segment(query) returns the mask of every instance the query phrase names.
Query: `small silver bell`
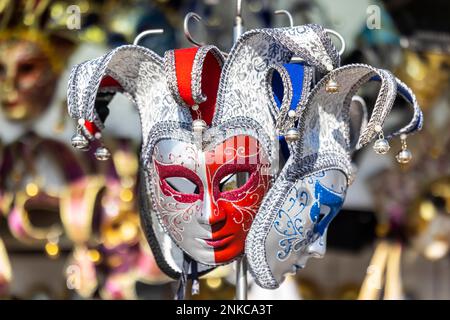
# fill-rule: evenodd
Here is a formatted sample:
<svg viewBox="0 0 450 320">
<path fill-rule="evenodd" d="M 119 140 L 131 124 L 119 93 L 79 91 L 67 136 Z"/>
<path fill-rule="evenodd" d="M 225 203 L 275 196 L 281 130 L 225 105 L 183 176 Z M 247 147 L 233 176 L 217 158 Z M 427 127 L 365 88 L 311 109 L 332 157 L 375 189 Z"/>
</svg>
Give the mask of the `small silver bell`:
<svg viewBox="0 0 450 320">
<path fill-rule="evenodd" d="M 196 119 L 198 120 L 194 120 L 192 124 L 192 128 L 195 133 L 201 133 L 205 130 L 207 129 L 207 125 L 205 121 L 200 119 Z"/>
<path fill-rule="evenodd" d="M 291 142 L 296 141 L 300 139 L 300 134 L 298 130 L 299 129 L 294 128 L 289 128 L 284 136 L 287 142 Z"/>
<path fill-rule="evenodd" d="M 78 133 L 74 135 L 73 135 L 71 139 L 71 143 L 73 147 L 80 150 L 84 150 L 89 149 L 89 141 L 82 135 Z"/>
<path fill-rule="evenodd" d="M 339 90 L 339 86 L 337 82 L 332 77 L 327 83 L 325 88 L 326 92 L 331 93 L 337 93 Z"/>
<path fill-rule="evenodd" d="M 95 152 L 95 156 L 97 160 L 104 161 L 108 160 L 110 158 L 111 154 L 109 150 L 106 147 L 102 146 L 98 148 L 97 148 Z"/>
<path fill-rule="evenodd" d="M 386 139 L 382 138 L 379 138 L 381 139 L 376 140 L 373 147 L 374 151 L 378 154 L 385 154 L 389 151 L 390 147 L 389 143 Z"/>
<path fill-rule="evenodd" d="M 412 157 L 412 153 L 407 149 L 403 149 L 396 155 L 396 159 L 399 163 L 404 164 L 408 163 L 411 159 Z"/>
</svg>

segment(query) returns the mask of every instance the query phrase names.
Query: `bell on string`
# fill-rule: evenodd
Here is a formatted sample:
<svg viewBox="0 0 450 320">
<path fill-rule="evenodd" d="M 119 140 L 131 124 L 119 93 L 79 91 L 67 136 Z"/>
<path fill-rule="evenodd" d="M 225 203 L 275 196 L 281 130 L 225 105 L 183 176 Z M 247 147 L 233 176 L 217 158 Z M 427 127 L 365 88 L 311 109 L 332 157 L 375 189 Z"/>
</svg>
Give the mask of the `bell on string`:
<svg viewBox="0 0 450 320">
<path fill-rule="evenodd" d="M 295 128 L 290 128 L 292 129 L 288 129 L 285 135 L 284 134 L 285 139 L 287 142 L 291 142 L 299 140 L 300 136 L 300 135 L 299 131 Z"/>
<path fill-rule="evenodd" d="M 339 90 L 339 86 L 335 79 L 333 78 L 331 78 L 327 83 L 325 88 L 327 93 L 337 93 Z"/>
<path fill-rule="evenodd" d="M 412 153 L 407 149 L 403 149 L 405 150 L 401 150 L 396 156 L 396 159 L 399 163 L 404 164 L 408 163 L 411 159 L 412 157 Z"/>
<path fill-rule="evenodd" d="M 389 151 L 390 147 L 389 143 L 386 139 L 382 138 L 379 138 L 381 139 L 376 140 L 373 147 L 374 151 L 378 154 L 385 154 Z"/>
<path fill-rule="evenodd" d="M 71 143 L 74 148 L 85 151 L 89 149 L 89 141 L 82 135 L 78 133 L 74 135 L 73 135 L 71 139 Z"/>
<path fill-rule="evenodd" d="M 411 159 L 412 157 L 412 153 L 407 149 L 407 145 L 406 141 L 407 135 L 405 134 L 403 134 L 400 136 L 402 148 L 398 154 L 396 155 L 396 159 L 400 164 L 404 164 L 408 163 Z"/>
<path fill-rule="evenodd" d="M 375 142 L 373 147 L 374 151 L 378 154 L 385 154 L 389 151 L 390 147 L 389 143 L 384 137 L 381 124 L 377 124 L 375 127 L 375 132 L 378 132 L 378 138 Z"/>
<path fill-rule="evenodd" d="M 205 130 L 207 129 L 207 125 L 205 121 L 200 119 L 195 119 L 192 124 L 192 128 L 195 133 L 201 133 Z"/>
<path fill-rule="evenodd" d="M 103 146 L 100 147 L 96 149 L 95 154 L 96 159 L 101 161 L 105 161 L 109 159 L 111 155 L 110 151 L 105 147 Z"/>
</svg>

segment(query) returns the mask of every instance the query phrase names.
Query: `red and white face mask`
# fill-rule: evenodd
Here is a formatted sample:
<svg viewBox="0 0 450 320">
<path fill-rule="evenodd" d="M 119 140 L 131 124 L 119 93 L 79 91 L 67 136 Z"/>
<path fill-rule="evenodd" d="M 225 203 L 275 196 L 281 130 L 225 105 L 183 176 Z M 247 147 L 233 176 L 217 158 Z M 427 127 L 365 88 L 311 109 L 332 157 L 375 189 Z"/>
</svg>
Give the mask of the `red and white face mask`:
<svg viewBox="0 0 450 320">
<path fill-rule="evenodd" d="M 267 155 L 257 140 L 251 136 L 239 135 L 228 139 L 206 150 L 199 150 L 196 145 L 176 140 L 162 140 L 157 143 L 153 153 L 155 205 L 160 221 L 177 245 L 195 260 L 205 264 L 214 265 L 230 262 L 244 252 L 245 239 L 253 220 L 268 189 L 270 180 L 269 171 L 270 166 Z"/>
<path fill-rule="evenodd" d="M 73 70 L 68 95 L 69 112 L 78 120 L 80 133 L 92 141 L 99 137 L 109 110 L 107 103 L 114 92 L 124 92 L 132 98 L 139 110 L 142 132 L 142 152 L 141 157 L 142 179 L 142 224 L 156 257 L 164 270 L 175 278 L 182 274 L 202 275 L 214 266 L 231 262 L 243 254 L 247 235 L 268 190 L 276 162 L 278 137 L 275 122 L 277 118 L 267 100 L 263 84 L 266 80 L 266 66 L 278 61 L 278 56 L 274 55 L 270 45 L 256 46 L 244 44 L 252 41 L 248 39 L 236 49 L 236 58 L 224 60 L 219 50 L 212 46 L 167 51 L 163 59 L 144 47 L 132 46 L 123 46 L 100 58 L 86 62 Z M 93 84 L 84 79 L 91 79 Z"/>
</svg>

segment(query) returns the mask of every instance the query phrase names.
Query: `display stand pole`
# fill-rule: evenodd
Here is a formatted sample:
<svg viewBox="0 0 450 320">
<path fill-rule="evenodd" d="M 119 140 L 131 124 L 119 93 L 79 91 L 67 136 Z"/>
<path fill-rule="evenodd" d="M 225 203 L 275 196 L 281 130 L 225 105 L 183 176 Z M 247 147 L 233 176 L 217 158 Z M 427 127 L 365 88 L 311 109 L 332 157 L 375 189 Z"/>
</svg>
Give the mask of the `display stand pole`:
<svg viewBox="0 0 450 320">
<path fill-rule="evenodd" d="M 236 262 L 236 300 L 247 300 L 247 285 L 248 287 L 247 280 L 247 264 L 245 254 L 241 259 Z M 233 43 L 235 43 L 239 37 L 244 31 L 244 26 L 242 16 L 242 0 L 237 0 L 236 5 L 236 12 L 233 30 Z M 241 182 L 238 174 L 238 185 L 241 185 Z"/>
<path fill-rule="evenodd" d="M 245 254 L 240 260 L 236 262 L 236 300 L 247 300 L 247 266 Z"/>
<path fill-rule="evenodd" d="M 233 43 L 235 43 L 239 37 L 244 31 L 244 26 L 242 16 L 242 2 L 241 0 L 237 0 L 236 8 L 236 12 L 233 29 Z"/>
</svg>

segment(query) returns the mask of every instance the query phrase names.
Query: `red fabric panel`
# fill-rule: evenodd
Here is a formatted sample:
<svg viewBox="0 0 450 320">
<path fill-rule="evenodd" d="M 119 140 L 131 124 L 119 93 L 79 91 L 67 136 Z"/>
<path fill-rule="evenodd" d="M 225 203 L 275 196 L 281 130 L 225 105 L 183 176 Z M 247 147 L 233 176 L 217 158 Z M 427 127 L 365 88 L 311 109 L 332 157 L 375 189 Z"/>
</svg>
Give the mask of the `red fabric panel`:
<svg viewBox="0 0 450 320">
<path fill-rule="evenodd" d="M 190 106 L 194 105 L 195 103 L 192 98 L 191 84 L 192 78 L 192 69 L 195 56 L 199 48 L 193 47 L 195 48 L 191 48 L 179 49 L 174 51 L 176 73 L 178 88 L 181 98 Z"/>
<path fill-rule="evenodd" d="M 201 118 L 210 126 L 214 115 L 217 94 L 221 72 L 221 67 L 212 53 L 208 53 L 203 64 L 202 77 L 202 93 L 207 96 L 207 100 L 199 105 L 199 111 L 190 110 L 193 120 L 198 119 L 200 114 Z M 187 105 L 192 106 L 195 104 L 192 95 L 191 85 L 192 81 L 192 70 L 193 64 L 198 48 L 193 48 L 179 49 L 174 51 L 177 83 L 180 95 Z"/>
<path fill-rule="evenodd" d="M 202 119 L 210 126 L 214 115 L 216 102 L 219 83 L 221 72 L 221 67 L 212 53 L 208 53 L 205 59 L 203 67 L 202 76 L 202 91 L 204 95 L 206 95 L 207 99 L 205 102 L 199 105 L 199 110 L 201 114 Z"/>
</svg>

